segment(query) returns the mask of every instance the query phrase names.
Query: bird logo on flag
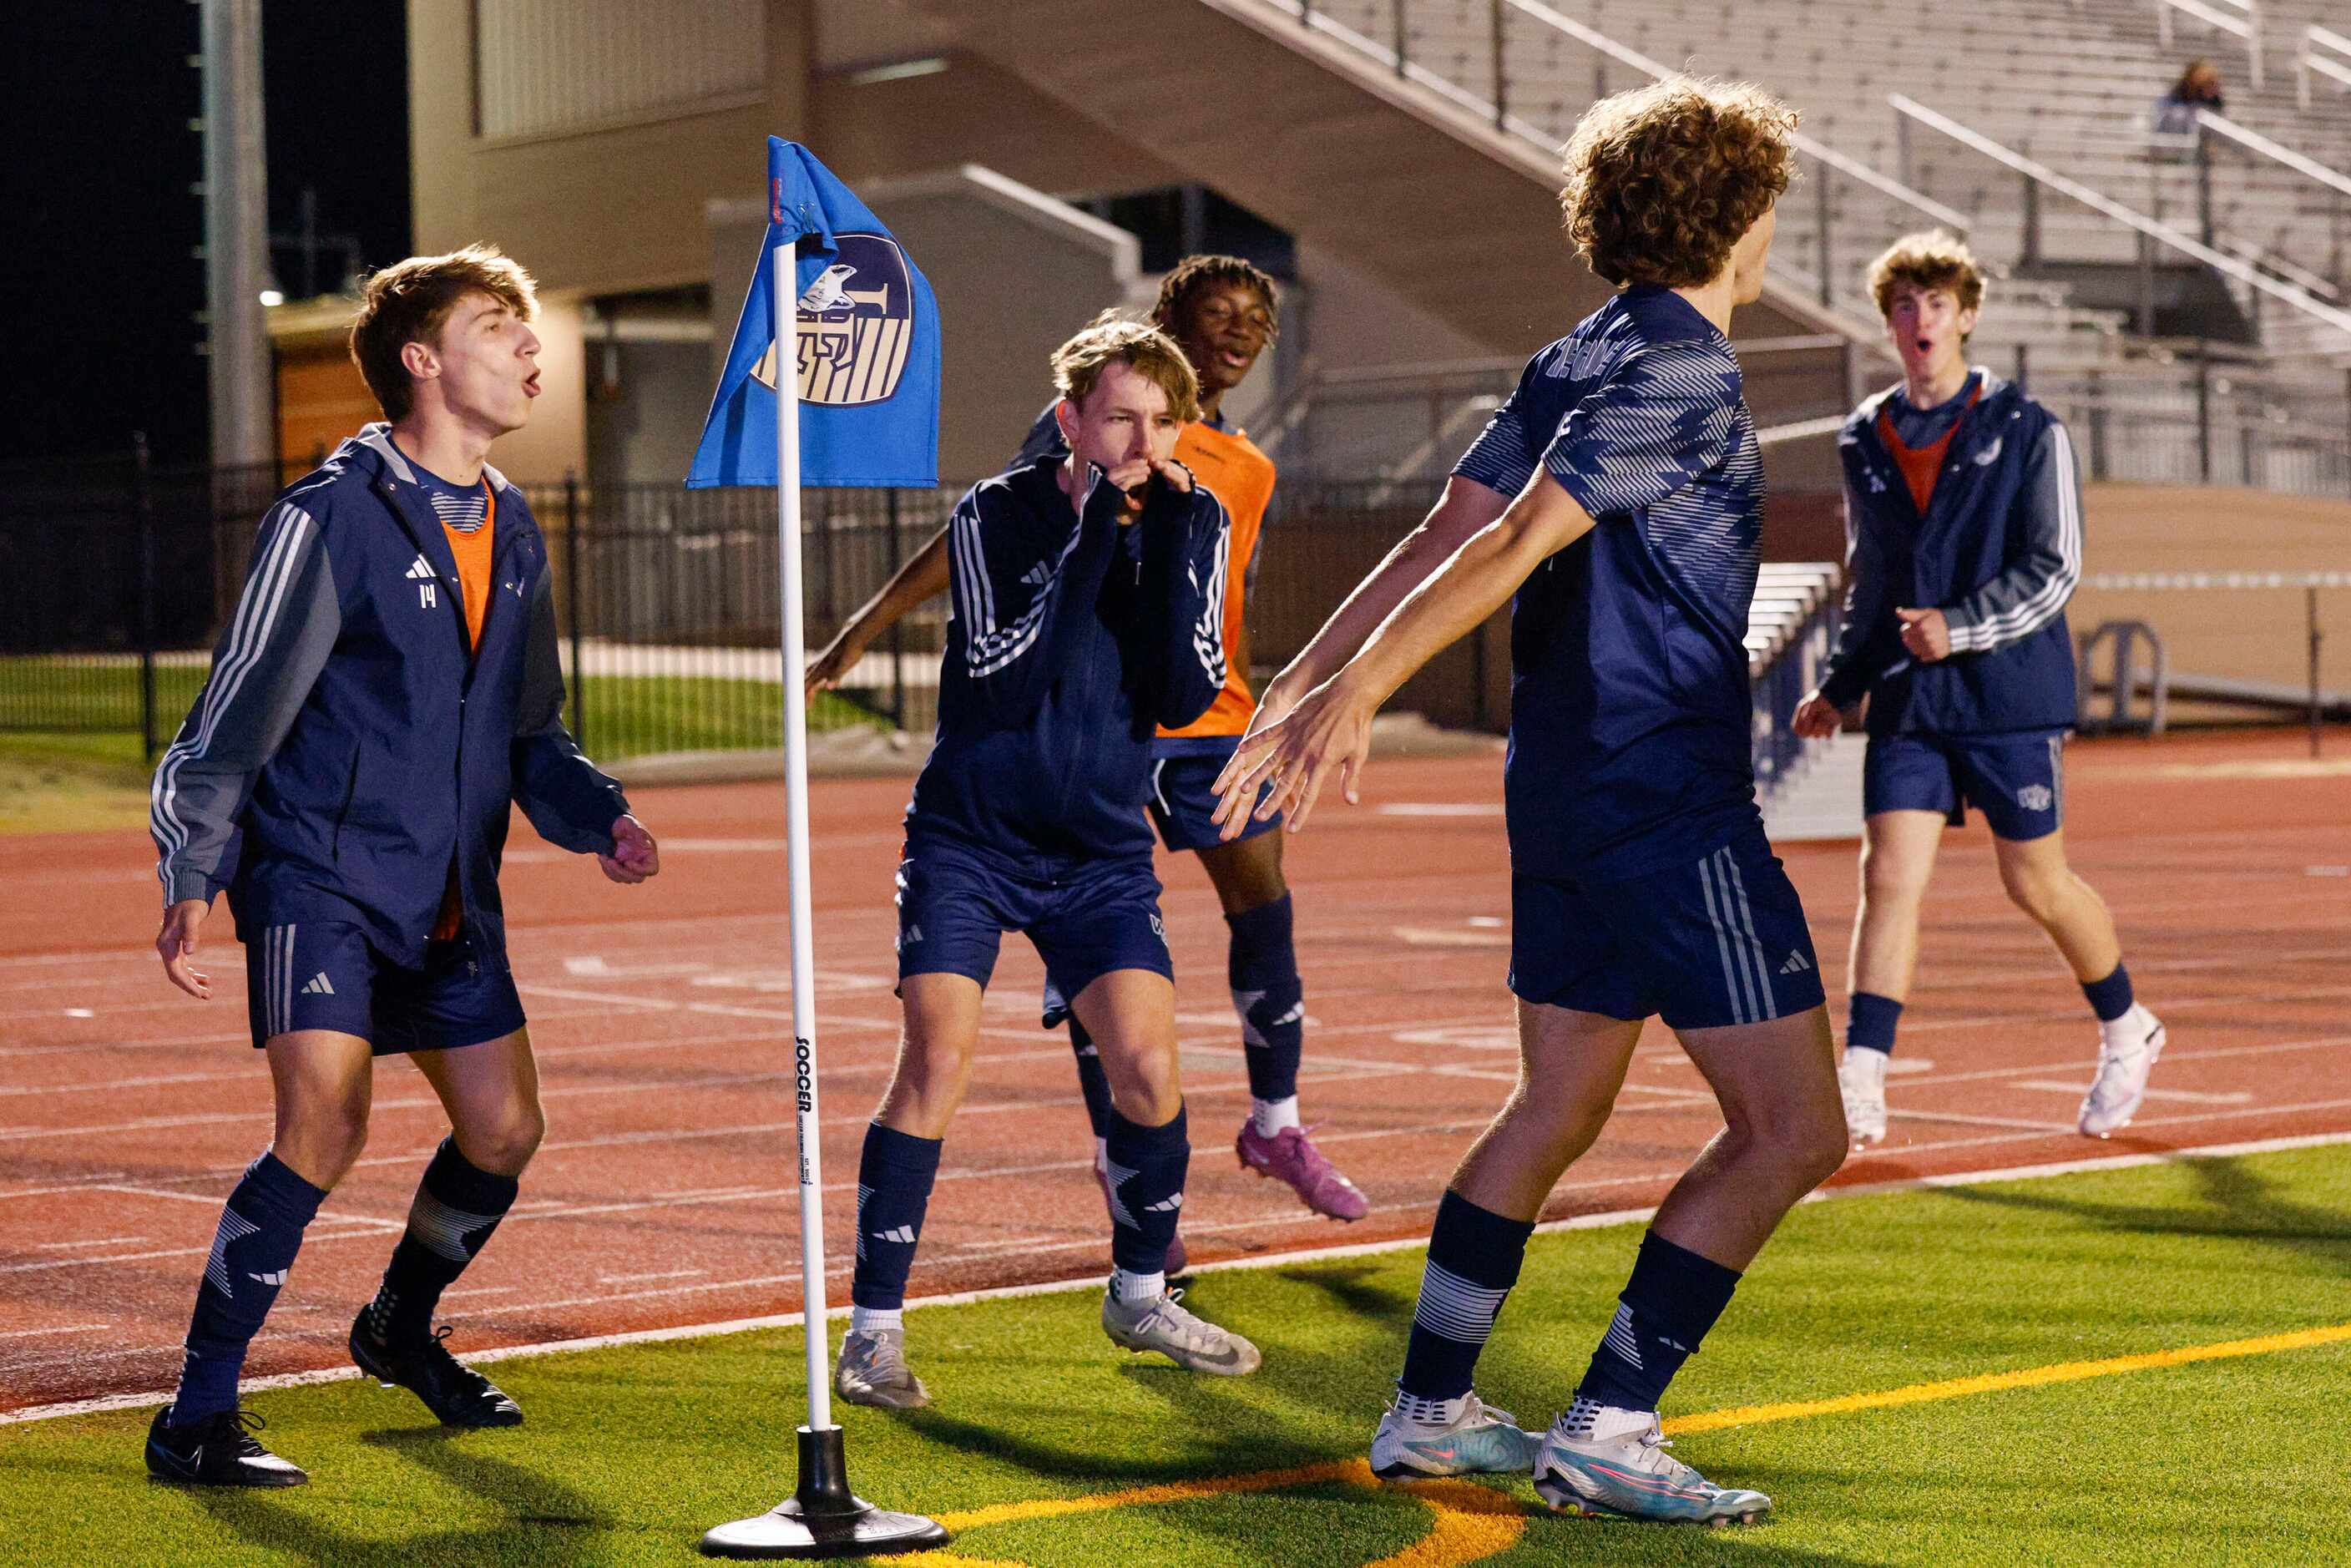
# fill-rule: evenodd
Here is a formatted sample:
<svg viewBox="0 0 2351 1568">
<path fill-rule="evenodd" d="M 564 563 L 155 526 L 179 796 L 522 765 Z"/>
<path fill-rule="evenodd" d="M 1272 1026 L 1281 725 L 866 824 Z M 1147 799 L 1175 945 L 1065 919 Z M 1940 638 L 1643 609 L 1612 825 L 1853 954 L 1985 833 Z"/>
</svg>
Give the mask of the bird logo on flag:
<svg viewBox="0 0 2351 1568">
<path fill-rule="evenodd" d="M 795 304 L 799 319 L 799 395 L 803 402 L 829 405 L 852 405 L 884 402 L 895 392 L 905 367 L 914 335 L 914 292 L 906 261 L 893 240 L 876 234 L 836 234 L 837 256 L 802 292 Z M 750 373 L 771 390 L 776 386 L 776 349 L 772 342 Z"/>
</svg>

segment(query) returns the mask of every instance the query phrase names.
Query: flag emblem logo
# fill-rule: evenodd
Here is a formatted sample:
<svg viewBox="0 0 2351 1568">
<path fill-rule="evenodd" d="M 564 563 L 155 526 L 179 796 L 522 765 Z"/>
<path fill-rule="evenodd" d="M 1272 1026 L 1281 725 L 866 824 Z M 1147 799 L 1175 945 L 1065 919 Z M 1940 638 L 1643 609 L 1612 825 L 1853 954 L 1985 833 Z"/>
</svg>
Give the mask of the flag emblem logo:
<svg viewBox="0 0 2351 1568">
<path fill-rule="evenodd" d="M 843 232 L 833 236 L 838 255 L 797 299 L 799 394 L 803 402 L 830 406 L 852 406 L 886 401 L 895 392 L 907 364 L 914 336 L 914 290 L 906 260 L 895 242 L 884 235 Z M 750 373 L 771 391 L 776 388 L 777 347 L 771 342 Z"/>
</svg>

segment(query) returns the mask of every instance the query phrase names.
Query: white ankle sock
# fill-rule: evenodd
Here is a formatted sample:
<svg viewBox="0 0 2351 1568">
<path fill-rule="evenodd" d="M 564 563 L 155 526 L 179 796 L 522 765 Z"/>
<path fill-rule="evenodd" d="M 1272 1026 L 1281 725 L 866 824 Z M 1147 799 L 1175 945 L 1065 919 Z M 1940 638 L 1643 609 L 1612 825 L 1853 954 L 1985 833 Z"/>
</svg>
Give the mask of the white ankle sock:
<svg viewBox="0 0 2351 1568">
<path fill-rule="evenodd" d="M 1165 1271 L 1138 1273 L 1114 1267 L 1109 1287 L 1111 1293 L 1121 1301 L 1154 1300 L 1166 1292 Z"/>
<path fill-rule="evenodd" d="M 1273 1137 L 1284 1129 L 1301 1127 L 1298 1098 L 1295 1094 L 1280 1100 L 1252 1099 L 1252 1124 L 1259 1136 Z"/>
<path fill-rule="evenodd" d="M 852 1306 L 850 1333 L 869 1335 L 884 1330 L 903 1333 L 903 1309 L 881 1310 Z"/>
</svg>

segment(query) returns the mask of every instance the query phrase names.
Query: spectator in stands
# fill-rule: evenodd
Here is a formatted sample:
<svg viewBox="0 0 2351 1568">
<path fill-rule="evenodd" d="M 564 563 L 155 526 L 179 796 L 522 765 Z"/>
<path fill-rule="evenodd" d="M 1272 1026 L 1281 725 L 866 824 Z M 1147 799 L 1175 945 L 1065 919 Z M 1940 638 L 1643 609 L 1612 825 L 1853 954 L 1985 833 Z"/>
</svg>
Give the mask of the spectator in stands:
<svg viewBox="0 0 2351 1568">
<path fill-rule="evenodd" d="M 2163 135 L 2192 136 L 2199 128 L 2198 111 L 2207 110 L 2216 113 L 2226 112 L 2220 71 L 2210 60 L 2200 58 L 2190 61 L 2171 89 L 2156 103 L 2152 114 L 2152 130 Z"/>
</svg>

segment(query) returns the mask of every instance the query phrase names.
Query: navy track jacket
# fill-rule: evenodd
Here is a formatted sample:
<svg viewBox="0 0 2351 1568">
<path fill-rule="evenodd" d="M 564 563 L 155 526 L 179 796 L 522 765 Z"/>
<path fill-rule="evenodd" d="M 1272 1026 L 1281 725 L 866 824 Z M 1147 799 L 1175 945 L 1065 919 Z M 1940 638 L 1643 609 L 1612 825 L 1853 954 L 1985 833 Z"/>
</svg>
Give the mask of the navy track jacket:
<svg viewBox="0 0 2351 1568">
<path fill-rule="evenodd" d="M 1979 369 L 1984 390 L 1959 423 L 1923 517 L 1876 427 L 1877 415 L 1895 388 L 1865 401 L 1840 432 L 1848 539 L 1848 586 L 1843 625 L 1821 689 L 1841 709 L 1869 696 L 1868 733 L 1978 734 L 2070 727 L 2076 716 L 2074 660 L 2064 610 L 2081 573 L 2083 537 L 2080 493 L 2073 450 L 2062 422 L 2015 387 Z M 1901 643 L 1896 607 L 1941 608 L 1950 629 L 1951 653 L 1935 664 L 1916 663 Z"/>
<path fill-rule="evenodd" d="M 548 841 L 575 852 L 611 852 L 611 824 L 629 809 L 619 787 L 583 758 L 560 721 L 564 695 L 546 543 L 517 489 L 488 468 L 496 498 L 491 595 L 477 648 L 469 651 L 455 559 L 413 471 L 379 423 L 343 443 L 325 465 L 285 491 L 262 523 L 237 610 L 215 647 L 211 674 L 154 776 L 151 819 L 166 904 L 226 890 L 241 937 L 266 925 L 310 921 L 359 925 L 385 958 L 412 967 L 420 965 L 455 865 L 465 935 L 480 956 L 504 964 L 504 926 L 496 878 L 512 800 Z"/>
<path fill-rule="evenodd" d="M 1222 504 L 1196 479 L 1188 494 L 1155 479 L 1139 520 L 1121 526 L 1122 494 L 1092 465 L 1081 507 L 1074 508 L 1055 480 L 1060 459 L 1044 456 L 977 485 L 960 500 L 949 523 L 950 618 L 944 654 L 935 748 L 916 781 L 905 821 L 910 836 L 946 835 L 1029 872 L 1091 859 L 1150 853 L 1153 837 L 1144 810 L 1155 729 L 1188 724 L 1208 709 L 1226 679 L 1221 628 L 1229 527 Z"/>
</svg>

